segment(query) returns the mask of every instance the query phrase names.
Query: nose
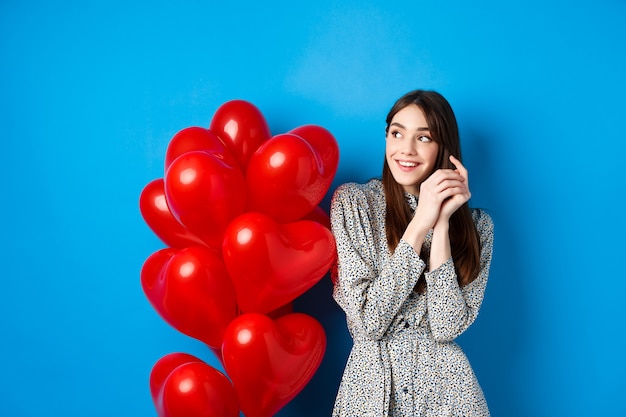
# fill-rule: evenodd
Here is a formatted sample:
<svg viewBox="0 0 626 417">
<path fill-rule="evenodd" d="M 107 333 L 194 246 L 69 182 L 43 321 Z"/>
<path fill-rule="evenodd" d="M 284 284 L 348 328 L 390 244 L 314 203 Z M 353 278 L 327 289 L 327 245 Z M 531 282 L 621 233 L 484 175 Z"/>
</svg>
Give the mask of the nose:
<svg viewBox="0 0 626 417">
<path fill-rule="evenodd" d="M 417 152 L 417 141 L 412 138 L 408 138 L 404 140 L 403 139 L 400 150 L 403 154 L 411 155 L 415 155 Z"/>
</svg>

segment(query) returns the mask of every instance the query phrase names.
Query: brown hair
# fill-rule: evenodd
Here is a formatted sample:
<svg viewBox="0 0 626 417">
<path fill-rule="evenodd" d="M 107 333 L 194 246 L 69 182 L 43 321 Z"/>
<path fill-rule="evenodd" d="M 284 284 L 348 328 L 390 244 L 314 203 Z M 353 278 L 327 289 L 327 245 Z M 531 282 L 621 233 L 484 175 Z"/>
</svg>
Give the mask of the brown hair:
<svg viewBox="0 0 626 417">
<path fill-rule="evenodd" d="M 416 90 L 408 93 L 398 99 L 389 112 L 386 119 L 387 131 L 393 118 L 397 112 L 409 105 L 415 104 L 422 110 L 427 121 L 432 139 L 439 144 L 439 149 L 435 169 L 455 169 L 449 160 L 450 154 L 462 161 L 458 128 L 455 115 L 449 103 L 443 96 L 436 92 L 423 90 Z M 480 269 L 480 246 L 479 237 L 473 221 L 469 206 L 466 202 L 450 217 L 450 238 L 451 250 L 460 286 L 467 285 L 477 277 Z M 388 247 L 393 253 L 412 217 L 413 213 L 407 201 L 403 187 L 395 181 L 385 158 L 383 167 L 382 180 L 386 201 L 386 231 Z M 421 277 L 416 288 L 419 292 L 423 292 L 425 288 L 425 279 Z"/>
</svg>

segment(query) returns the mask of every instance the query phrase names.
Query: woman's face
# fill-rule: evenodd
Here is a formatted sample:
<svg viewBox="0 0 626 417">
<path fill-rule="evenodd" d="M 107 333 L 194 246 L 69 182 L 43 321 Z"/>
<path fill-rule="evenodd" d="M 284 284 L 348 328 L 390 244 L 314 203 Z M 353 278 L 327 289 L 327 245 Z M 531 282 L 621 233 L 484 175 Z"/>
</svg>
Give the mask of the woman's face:
<svg viewBox="0 0 626 417">
<path fill-rule="evenodd" d="M 434 170 L 440 144 L 431 139 L 430 130 L 423 112 L 417 105 L 411 104 L 397 112 L 389 125 L 386 140 L 386 159 L 392 174 L 396 182 L 403 186 L 404 190 L 414 195 L 419 195 L 419 189 L 421 184 Z"/>
</svg>

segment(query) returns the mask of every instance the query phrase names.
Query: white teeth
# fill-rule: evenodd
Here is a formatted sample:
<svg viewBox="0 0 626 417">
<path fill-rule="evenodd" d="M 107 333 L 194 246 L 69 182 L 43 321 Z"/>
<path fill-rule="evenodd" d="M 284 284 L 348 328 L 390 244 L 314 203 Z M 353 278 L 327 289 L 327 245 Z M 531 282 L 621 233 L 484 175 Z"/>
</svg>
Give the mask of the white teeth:
<svg viewBox="0 0 626 417">
<path fill-rule="evenodd" d="M 417 164 L 413 162 L 405 161 L 398 161 L 398 162 L 401 166 L 408 167 L 413 167 L 417 166 Z"/>
</svg>

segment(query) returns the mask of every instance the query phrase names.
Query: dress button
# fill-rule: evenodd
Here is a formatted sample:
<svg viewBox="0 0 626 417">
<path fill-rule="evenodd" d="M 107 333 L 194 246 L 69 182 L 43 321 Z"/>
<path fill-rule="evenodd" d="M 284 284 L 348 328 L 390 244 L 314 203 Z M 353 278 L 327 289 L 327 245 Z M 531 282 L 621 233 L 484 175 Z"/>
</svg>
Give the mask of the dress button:
<svg viewBox="0 0 626 417">
<path fill-rule="evenodd" d="M 408 392 L 408 388 L 404 387 L 406 388 L 403 388 L 403 391 L 406 395 Z"/>
<path fill-rule="evenodd" d="M 409 322 L 407 321 L 405 321 L 404 327 L 407 328 L 411 327 L 410 326 Z"/>
</svg>

